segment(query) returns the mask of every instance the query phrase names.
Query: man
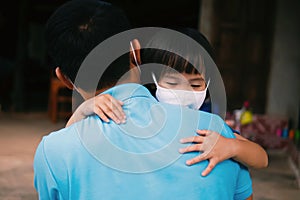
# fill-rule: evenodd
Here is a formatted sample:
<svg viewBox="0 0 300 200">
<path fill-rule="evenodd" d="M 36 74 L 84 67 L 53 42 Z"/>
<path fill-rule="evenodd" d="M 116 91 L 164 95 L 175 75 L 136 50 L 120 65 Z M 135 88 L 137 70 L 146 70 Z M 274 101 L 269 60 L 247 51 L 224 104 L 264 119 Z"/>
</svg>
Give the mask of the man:
<svg viewBox="0 0 300 200">
<path fill-rule="evenodd" d="M 91 116 L 69 127 L 50 134 L 44 137 L 36 151 L 34 163 L 35 185 L 41 199 L 202 199 L 246 199 L 252 194 L 251 181 L 248 172 L 235 161 L 227 160 L 219 164 L 209 176 L 203 178 L 200 174 L 208 162 L 202 162 L 189 167 L 184 164 L 186 160 L 193 157 L 195 153 L 182 155 L 177 151 L 181 145 L 178 140 L 197 129 L 210 129 L 218 132 L 227 137 L 233 137 L 231 130 L 226 126 L 221 118 L 211 114 L 191 110 L 176 106 L 158 103 L 145 87 L 134 83 L 126 83 L 134 81 L 124 79 L 122 84 L 115 86 L 121 76 L 130 69 L 130 65 L 124 61 L 128 54 L 111 65 L 101 78 L 97 89 L 124 102 L 123 108 L 128 118 L 126 123 L 121 125 L 111 122 L 103 122 L 96 116 Z M 103 39 L 128 28 L 126 19 L 121 12 L 117 12 L 111 5 L 97 1 L 88 0 L 69 2 L 58 9 L 49 19 L 47 29 L 50 54 L 55 61 L 57 75 L 70 89 L 76 89 L 86 100 L 93 95 L 87 84 L 75 85 L 74 81 L 81 63 L 85 57 L 101 40 L 101 32 L 110 32 L 102 38 Z M 100 12 L 102 21 L 94 21 L 94 14 Z M 122 18 L 118 23 L 108 21 Z M 108 77 L 117 73 L 121 73 L 114 78 Z M 103 24 L 109 25 L 106 29 Z M 102 31 L 97 29 L 103 27 Z"/>
</svg>

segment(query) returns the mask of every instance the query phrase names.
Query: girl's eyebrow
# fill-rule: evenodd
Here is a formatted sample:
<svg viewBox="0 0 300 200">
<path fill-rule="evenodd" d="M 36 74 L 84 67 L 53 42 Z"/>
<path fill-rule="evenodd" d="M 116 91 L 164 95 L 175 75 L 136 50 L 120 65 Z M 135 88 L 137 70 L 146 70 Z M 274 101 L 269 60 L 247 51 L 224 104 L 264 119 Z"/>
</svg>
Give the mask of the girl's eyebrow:
<svg viewBox="0 0 300 200">
<path fill-rule="evenodd" d="M 204 79 L 202 78 L 192 78 L 194 79 L 190 79 L 190 81 L 204 81 Z"/>
<path fill-rule="evenodd" d="M 181 78 L 176 77 L 178 76 L 170 75 L 165 75 L 164 77 L 166 78 L 170 78 L 179 80 Z"/>
</svg>

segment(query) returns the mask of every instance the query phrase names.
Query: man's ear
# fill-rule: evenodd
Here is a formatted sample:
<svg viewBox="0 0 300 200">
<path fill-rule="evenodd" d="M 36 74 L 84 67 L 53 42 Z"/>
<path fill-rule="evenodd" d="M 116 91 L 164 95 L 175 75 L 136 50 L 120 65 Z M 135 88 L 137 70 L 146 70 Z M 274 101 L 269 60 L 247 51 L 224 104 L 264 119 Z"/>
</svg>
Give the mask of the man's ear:
<svg viewBox="0 0 300 200">
<path fill-rule="evenodd" d="M 130 48 L 130 69 L 135 68 L 133 67 L 137 67 L 137 63 L 139 66 L 141 63 L 140 49 L 141 47 L 139 41 L 136 39 L 135 39 L 131 41 Z"/>
<path fill-rule="evenodd" d="M 55 70 L 56 75 L 59 80 L 68 88 L 72 90 L 74 89 L 73 83 L 69 80 L 70 79 L 66 77 L 61 71 L 59 67 L 58 66 Z"/>
</svg>

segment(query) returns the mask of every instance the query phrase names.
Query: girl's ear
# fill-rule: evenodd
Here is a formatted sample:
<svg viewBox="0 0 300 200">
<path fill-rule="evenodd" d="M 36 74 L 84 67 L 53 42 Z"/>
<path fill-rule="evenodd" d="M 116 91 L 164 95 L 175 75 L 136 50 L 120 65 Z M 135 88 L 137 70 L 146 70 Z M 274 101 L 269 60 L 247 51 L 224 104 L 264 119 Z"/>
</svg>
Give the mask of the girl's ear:
<svg viewBox="0 0 300 200">
<path fill-rule="evenodd" d="M 68 88 L 72 90 L 74 89 L 73 83 L 69 80 L 70 79 L 66 77 L 61 71 L 59 67 L 58 66 L 55 70 L 56 75 L 59 80 Z"/>
</svg>

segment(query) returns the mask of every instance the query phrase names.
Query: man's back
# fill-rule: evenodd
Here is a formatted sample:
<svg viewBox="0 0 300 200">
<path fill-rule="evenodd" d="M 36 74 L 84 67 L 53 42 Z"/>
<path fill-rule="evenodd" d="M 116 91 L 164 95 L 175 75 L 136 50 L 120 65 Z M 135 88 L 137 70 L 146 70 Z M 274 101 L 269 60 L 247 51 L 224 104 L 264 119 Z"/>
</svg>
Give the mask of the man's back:
<svg viewBox="0 0 300 200">
<path fill-rule="evenodd" d="M 208 129 L 219 132 L 226 137 L 233 137 L 230 130 L 219 117 L 206 113 L 165 104 L 158 103 L 144 87 L 136 84 L 124 84 L 111 89 L 108 93 L 124 102 L 124 110 L 128 118 L 126 124 L 118 125 L 112 123 L 104 123 L 96 116 L 92 116 L 70 127 L 51 134 L 43 139 L 37 150 L 35 158 L 35 184 L 42 199 L 52 198 L 56 195 L 64 199 L 235 199 L 244 199 L 252 193 L 251 182 L 248 172 L 237 163 L 231 160 L 227 160 L 221 163 L 206 177 L 201 177 L 201 172 L 207 165 L 207 161 L 191 166 L 186 166 L 184 161 L 197 155 L 193 153 L 181 155 L 177 150 L 184 145 L 179 143 L 179 139 L 190 135 L 197 129 Z"/>
</svg>

